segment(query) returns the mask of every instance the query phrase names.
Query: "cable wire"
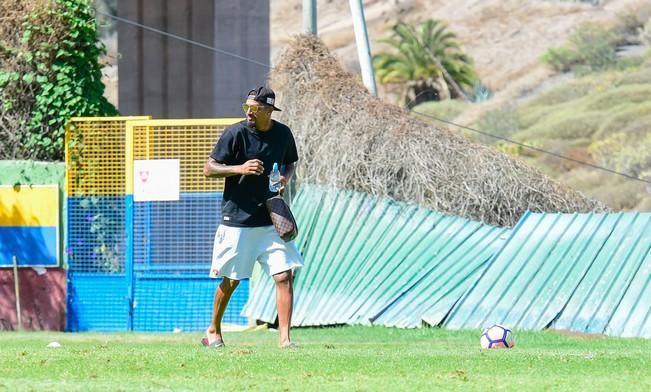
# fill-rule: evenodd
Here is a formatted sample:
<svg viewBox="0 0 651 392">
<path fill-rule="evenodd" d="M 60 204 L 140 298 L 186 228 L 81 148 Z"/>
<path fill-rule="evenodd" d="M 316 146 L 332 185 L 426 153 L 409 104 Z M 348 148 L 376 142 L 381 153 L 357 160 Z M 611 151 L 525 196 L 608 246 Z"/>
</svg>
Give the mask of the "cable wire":
<svg viewBox="0 0 651 392">
<path fill-rule="evenodd" d="M 647 184 L 651 184 L 651 181 L 587 162 L 579 160 L 526 144 L 510 139 L 449 121 L 425 113 L 409 110 L 412 113 L 426 117 L 443 123 L 474 132 L 493 138 L 501 140 L 535 151 L 586 166 Z M 229 56 L 264 67 L 268 69 L 272 68 L 270 65 L 242 56 L 195 41 L 170 33 L 124 18 L 98 11 L 96 13 L 118 21 L 127 24 L 134 26 L 172 38 L 219 53 L 224 55 Z"/>
<path fill-rule="evenodd" d="M 225 55 L 229 56 L 270 69 L 270 65 L 227 51 L 220 49 L 195 41 L 170 33 L 132 21 L 128 19 L 105 13 L 100 11 L 96 11 L 97 14 L 116 20 L 120 22 L 141 28 L 153 32 L 172 38 L 197 46 Z"/>
<path fill-rule="evenodd" d="M 504 137 L 496 135 L 483 131 L 442 119 L 436 117 L 425 113 L 410 110 L 410 112 L 419 115 L 436 120 L 437 121 L 464 129 L 507 142 L 529 149 L 556 157 L 562 159 L 570 161 L 614 174 L 619 175 L 634 180 L 646 183 L 651 185 L 651 181 L 647 180 L 620 172 L 601 166 L 569 157 L 523 143 Z"/>
</svg>

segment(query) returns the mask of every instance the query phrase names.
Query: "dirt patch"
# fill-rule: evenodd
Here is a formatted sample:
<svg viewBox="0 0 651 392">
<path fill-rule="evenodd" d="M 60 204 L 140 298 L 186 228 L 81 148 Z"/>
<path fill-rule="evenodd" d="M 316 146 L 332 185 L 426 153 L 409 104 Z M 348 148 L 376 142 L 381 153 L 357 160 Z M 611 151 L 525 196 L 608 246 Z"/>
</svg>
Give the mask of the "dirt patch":
<svg viewBox="0 0 651 392">
<path fill-rule="evenodd" d="M 579 340 L 596 340 L 607 339 L 608 337 L 607 335 L 595 333 L 584 333 L 575 331 L 565 330 L 550 329 L 549 331 L 556 334 L 574 339 Z"/>
</svg>

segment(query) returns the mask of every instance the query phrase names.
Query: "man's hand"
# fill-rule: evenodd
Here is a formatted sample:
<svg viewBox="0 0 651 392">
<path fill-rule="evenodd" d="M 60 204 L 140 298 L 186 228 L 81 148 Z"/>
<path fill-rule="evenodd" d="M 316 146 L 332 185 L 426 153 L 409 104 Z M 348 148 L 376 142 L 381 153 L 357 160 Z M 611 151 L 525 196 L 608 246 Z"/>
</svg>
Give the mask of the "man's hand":
<svg viewBox="0 0 651 392">
<path fill-rule="evenodd" d="M 253 159 L 246 162 L 240 166 L 240 174 L 245 175 L 260 175 L 264 172 L 263 162 L 257 159 Z"/>
<path fill-rule="evenodd" d="M 279 193 L 280 194 L 282 195 L 284 191 L 286 185 L 288 181 L 286 177 L 281 175 L 278 182 L 280 184 Z"/>
</svg>

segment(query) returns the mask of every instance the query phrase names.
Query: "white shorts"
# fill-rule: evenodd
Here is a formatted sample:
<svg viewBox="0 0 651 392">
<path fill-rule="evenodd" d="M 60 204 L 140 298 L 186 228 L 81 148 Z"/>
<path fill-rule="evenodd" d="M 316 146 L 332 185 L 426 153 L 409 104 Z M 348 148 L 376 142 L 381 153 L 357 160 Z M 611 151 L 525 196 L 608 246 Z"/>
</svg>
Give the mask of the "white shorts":
<svg viewBox="0 0 651 392">
<path fill-rule="evenodd" d="M 233 227 L 220 224 L 215 235 L 210 277 L 216 278 L 221 276 L 236 280 L 250 278 L 256 261 L 257 260 L 265 272 L 271 275 L 298 268 L 303 267 L 303 259 L 295 246 L 293 241 L 285 242 L 280 238 L 273 226 L 251 227 Z"/>
</svg>

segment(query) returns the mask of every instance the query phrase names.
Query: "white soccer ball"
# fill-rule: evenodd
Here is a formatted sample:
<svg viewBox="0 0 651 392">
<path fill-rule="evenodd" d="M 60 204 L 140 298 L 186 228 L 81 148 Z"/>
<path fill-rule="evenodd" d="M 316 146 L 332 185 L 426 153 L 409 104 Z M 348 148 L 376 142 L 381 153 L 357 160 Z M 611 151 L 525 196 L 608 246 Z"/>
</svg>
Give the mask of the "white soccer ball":
<svg viewBox="0 0 651 392">
<path fill-rule="evenodd" d="M 508 348 L 512 348 L 515 344 L 515 340 L 512 331 L 508 328 L 498 324 L 496 324 L 488 328 L 483 331 L 480 338 L 480 344 L 483 349 Z"/>
</svg>

